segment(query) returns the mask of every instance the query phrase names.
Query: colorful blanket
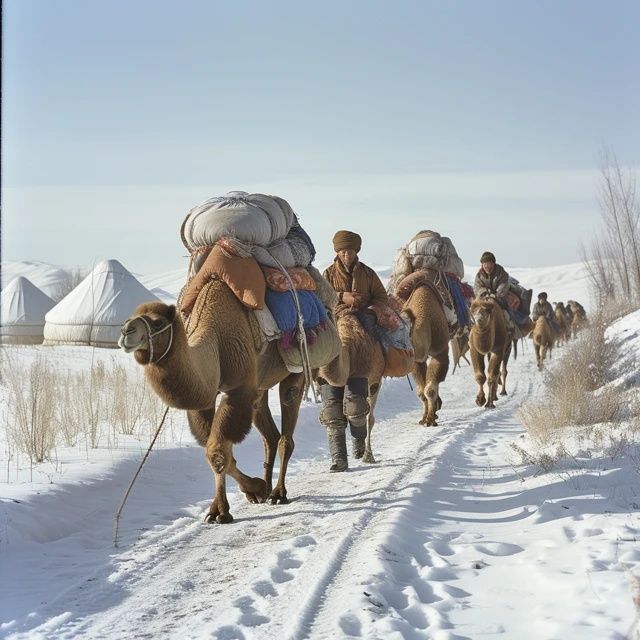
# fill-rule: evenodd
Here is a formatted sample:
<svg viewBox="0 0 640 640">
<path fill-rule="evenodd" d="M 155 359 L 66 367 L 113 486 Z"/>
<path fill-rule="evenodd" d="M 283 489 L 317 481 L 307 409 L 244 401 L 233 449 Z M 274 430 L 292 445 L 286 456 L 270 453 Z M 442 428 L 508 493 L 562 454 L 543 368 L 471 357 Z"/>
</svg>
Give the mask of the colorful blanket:
<svg viewBox="0 0 640 640">
<path fill-rule="evenodd" d="M 265 301 L 275 320 L 278 327 L 282 333 L 282 347 L 287 348 L 293 344 L 298 324 L 297 309 L 291 292 L 277 292 L 267 288 L 265 295 Z M 318 329 L 325 329 L 327 322 L 327 311 L 317 295 L 310 291 L 296 291 L 303 317 L 305 330 L 309 344 L 314 343 Z"/>
</svg>

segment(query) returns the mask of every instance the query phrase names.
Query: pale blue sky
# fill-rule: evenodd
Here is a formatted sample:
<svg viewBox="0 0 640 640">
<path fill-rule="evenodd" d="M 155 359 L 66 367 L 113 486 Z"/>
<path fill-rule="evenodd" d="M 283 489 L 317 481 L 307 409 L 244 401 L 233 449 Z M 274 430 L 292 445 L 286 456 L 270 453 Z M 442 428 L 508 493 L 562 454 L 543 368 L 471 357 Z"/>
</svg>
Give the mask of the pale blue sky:
<svg viewBox="0 0 640 640">
<path fill-rule="evenodd" d="M 389 264 L 396 248 L 421 228 L 436 228 L 452 238 L 465 262 L 474 264 L 483 250 L 492 248 L 503 264 L 546 265 L 578 261 L 578 239 L 587 239 L 597 220 L 596 190 L 599 149 L 610 145 L 624 164 L 640 166 L 640 38 L 640 3 L 619 1 L 309 2 L 238 2 L 138 0 L 5 0 L 3 19 L 2 238 L 4 260 L 38 259 L 59 264 L 90 264 L 98 258 L 116 257 L 133 270 L 149 273 L 186 265 L 177 229 L 187 210 L 206 198 L 233 189 L 259 190 L 287 197 L 314 239 L 321 261 L 331 257 L 330 239 L 337 227 L 353 228 L 364 235 L 363 259 L 374 264 Z"/>
</svg>

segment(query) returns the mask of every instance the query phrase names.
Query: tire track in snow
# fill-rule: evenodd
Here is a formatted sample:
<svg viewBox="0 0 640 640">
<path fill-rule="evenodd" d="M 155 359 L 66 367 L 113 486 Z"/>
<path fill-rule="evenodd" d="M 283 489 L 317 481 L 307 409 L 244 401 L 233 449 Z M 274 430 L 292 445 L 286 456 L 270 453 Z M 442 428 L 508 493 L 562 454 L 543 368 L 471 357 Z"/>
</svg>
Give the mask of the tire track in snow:
<svg viewBox="0 0 640 640">
<path fill-rule="evenodd" d="M 353 577 L 358 566 L 362 566 L 359 556 L 363 551 L 360 544 L 376 525 L 375 520 L 388 518 L 388 512 L 375 510 L 363 515 L 363 525 L 353 537 L 345 537 L 341 545 L 341 554 L 331 562 L 323 576 L 319 580 L 312 597 L 307 604 L 301 618 L 290 637 L 296 640 L 300 638 L 330 638 L 341 631 L 348 636 L 384 637 L 387 633 L 398 632 L 398 626 L 386 629 L 383 635 L 370 636 L 371 629 L 366 633 L 362 633 L 362 623 L 350 612 L 336 612 L 336 601 L 344 601 L 346 593 L 354 591 Z M 413 459 L 403 466 L 394 477 L 392 484 L 397 485 L 404 481 L 403 486 L 388 489 L 381 500 L 392 494 L 401 493 L 411 481 L 422 484 L 428 483 L 437 465 L 432 464 L 416 467 L 415 463 L 423 460 L 427 451 L 437 445 L 443 445 L 443 449 L 436 454 L 429 450 L 428 461 L 436 457 L 440 460 L 452 447 L 456 447 L 470 435 L 474 434 L 477 427 L 513 414 L 514 408 L 531 393 L 534 384 L 529 380 L 524 393 L 517 393 L 520 385 L 517 381 L 509 397 L 494 410 L 489 412 L 483 409 L 478 409 L 451 419 L 446 425 L 422 444 Z M 433 626 L 421 611 L 416 613 L 415 607 L 406 621 L 416 637 L 422 637 L 417 630 Z M 414 497 L 419 494 L 415 490 L 407 499 L 401 512 L 392 516 L 392 527 L 397 527 L 405 512 L 415 508 Z M 385 610 L 384 606 L 370 594 L 366 597 L 375 609 Z M 367 585 L 362 583 L 359 596 L 366 595 Z M 394 553 L 381 544 L 382 549 L 388 554 Z M 413 637 L 412 632 L 405 628 L 404 632 Z M 351 609 L 357 608 L 355 597 Z M 439 574 L 438 582 L 444 578 L 444 574 Z M 426 581 L 418 580 L 424 585 Z M 336 628 L 336 620 L 340 626 Z"/>
<path fill-rule="evenodd" d="M 372 510 L 360 516 L 356 533 L 350 533 L 344 537 L 336 554 L 317 583 L 310 598 L 307 602 L 295 627 L 288 637 L 296 640 L 309 637 L 330 637 L 338 631 L 335 627 L 336 612 L 325 606 L 333 591 L 342 593 L 342 582 L 347 582 L 345 591 L 353 584 L 353 567 L 349 566 L 350 554 L 358 555 L 361 550 L 358 545 L 369 533 L 374 520 L 381 515 L 385 517 L 386 511 Z M 430 462 L 435 456 L 431 451 L 429 456 L 426 451 L 437 445 L 443 445 L 443 450 L 436 455 L 440 457 L 460 440 L 465 438 L 476 427 L 507 413 L 513 413 L 515 403 L 522 402 L 523 396 L 518 391 L 519 385 L 517 381 L 510 395 L 497 409 L 489 412 L 483 409 L 476 409 L 463 412 L 457 417 L 452 417 L 425 441 L 420 446 L 416 453 L 402 467 L 394 476 L 380 498 L 381 502 L 402 491 L 401 482 L 409 476 L 422 476 L 416 479 L 421 482 L 427 482 L 432 473 L 433 465 L 420 465 L 419 471 L 415 473 L 416 463 L 421 461 Z M 533 386 L 530 382 L 524 397 L 528 396 Z M 406 502 L 412 501 L 410 496 Z"/>
</svg>

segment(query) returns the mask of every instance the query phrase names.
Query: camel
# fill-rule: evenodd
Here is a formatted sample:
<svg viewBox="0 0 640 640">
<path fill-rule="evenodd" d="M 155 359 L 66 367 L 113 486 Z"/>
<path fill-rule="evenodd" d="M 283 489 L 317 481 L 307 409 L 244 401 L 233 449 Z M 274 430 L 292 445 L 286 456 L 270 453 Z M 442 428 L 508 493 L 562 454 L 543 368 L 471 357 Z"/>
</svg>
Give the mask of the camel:
<svg viewBox="0 0 640 640">
<path fill-rule="evenodd" d="M 470 354 L 476 380 L 479 386 L 478 393 L 476 397 L 476 404 L 488 408 L 496 408 L 498 382 L 502 383 L 500 395 L 506 395 L 507 364 L 510 356 L 512 345 L 512 339 L 507 330 L 503 309 L 492 299 L 475 299 L 472 303 L 470 312 L 474 322 L 469 335 Z M 485 355 L 488 356 L 487 374 L 485 376 Z M 485 397 L 484 382 L 488 383 L 488 393 Z"/>
<path fill-rule="evenodd" d="M 414 288 L 403 307 L 403 313 L 407 315 L 411 323 L 411 339 L 415 356 L 414 377 L 416 381 L 416 392 L 424 407 L 423 416 L 419 424 L 427 426 L 437 426 L 437 411 L 443 406 L 439 393 L 439 384 L 445 380 L 449 365 L 449 328 L 440 297 L 433 287 L 425 284 Z"/>
<path fill-rule="evenodd" d="M 587 325 L 588 321 L 583 306 L 573 300 L 569 300 L 567 306 L 571 313 L 571 332 L 573 337 L 575 338 L 578 332 Z"/>
<path fill-rule="evenodd" d="M 570 326 L 567 320 L 566 313 L 564 306 L 560 301 L 559 303 L 555 303 L 555 308 L 554 313 L 559 330 L 556 336 L 556 345 L 560 346 L 568 342 L 571 336 L 571 331 Z"/>
<path fill-rule="evenodd" d="M 546 317 L 541 315 L 536 321 L 532 336 L 538 369 L 542 370 L 544 361 L 547 355 L 551 356 L 555 335 Z"/>
<path fill-rule="evenodd" d="M 376 463 L 375 457 L 372 452 L 371 441 L 371 434 L 375 422 L 374 411 L 384 369 L 384 353 L 379 342 L 369 335 L 357 318 L 350 314 L 345 314 L 337 320 L 337 327 L 342 345 L 341 353 L 333 360 L 315 373 L 316 380 L 321 383 L 325 382 L 336 387 L 343 387 L 351 377 L 367 378 L 369 391 L 369 403 L 370 409 L 367 418 L 367 432 L 364 452 L 354 450 L 354 457 L 363 459 L 367 463 Z"/>
<path fill-rule="evenodd" d="M 215 475 L 215 495 L 205 519 L 207 523 L 229 523 L 233 520 L 226 495 L 226 474 L 231 475 L 250 502 L 288 503 L 285 481 L 287 465 L 294 448 L 293 437 L 304 389 L 304 375 L 287 371 L 274 342 L 270 342 L 264 353 L 258 355 L 247 309 L 241 304 L 226 284 L 216 279 L 207 283 L 199 294 L 186 327 L 174 306 L 157 302 L 141 304 L 122 327 L 120 346 L 127 352 L 133 352 L 137 362 L 144 367 L 145 377 L 159 397 L 169 406 L 186 410 L 191 431 L 196 440 L 205 450 L 205 456 Z M 250 477 L 240 471 L 233 456 L 233 445 L 241 442 L 251 429 L 252 421 L 261 433 L 265 448 L 264 478 Z M 268 405 L 268 390 L 278 384 L 282 414 L 281 432 L 277 429 Z M 280 473 L 276 487 L 272 489 L 272 475 L 276 452 L 280 455 Z M 220 394 L 222 398 L 216 408 L 216 399 Z"/>
</svg>

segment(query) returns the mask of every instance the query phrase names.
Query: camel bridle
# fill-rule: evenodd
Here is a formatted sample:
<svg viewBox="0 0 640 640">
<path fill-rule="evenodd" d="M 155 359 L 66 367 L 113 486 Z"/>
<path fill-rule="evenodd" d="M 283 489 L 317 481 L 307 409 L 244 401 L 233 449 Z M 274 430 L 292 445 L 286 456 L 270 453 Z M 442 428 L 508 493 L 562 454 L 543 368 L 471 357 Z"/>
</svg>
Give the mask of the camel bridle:
<svg viewBox="0 0 640 640">
<path fill-rule="evenodd" d="M 156 364 L 162 360 L 167 354 L 171 348 L 173 340 L 173 323 L 171 322 L 166 326 L 154 332 L 149 322 L 146 317 L 141 315 L 139 318 L 145 325 L 147 329 L 149 348 L 150 355 L 148 364 Z M 166 331 L 168 328 L 170 331 L 170 335 L 168 345 L 160 357 L 156 360 L 153 359 L 154 353 L 153 342 L 152 338 Z"/>
</svg>

